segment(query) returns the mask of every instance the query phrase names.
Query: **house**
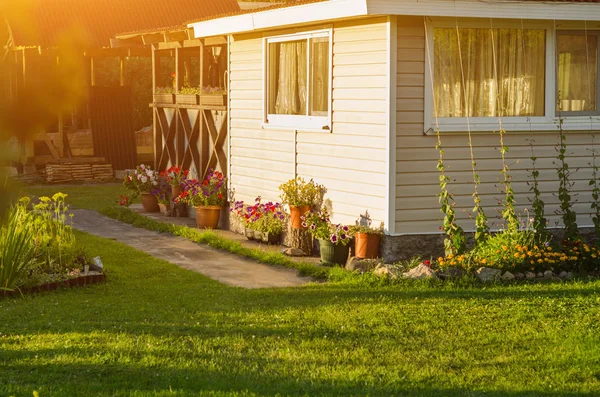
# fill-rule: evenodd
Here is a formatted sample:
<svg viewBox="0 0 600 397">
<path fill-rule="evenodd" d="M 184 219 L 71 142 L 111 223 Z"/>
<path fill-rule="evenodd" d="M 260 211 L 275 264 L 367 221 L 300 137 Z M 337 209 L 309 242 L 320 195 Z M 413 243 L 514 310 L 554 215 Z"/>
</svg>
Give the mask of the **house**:
<svg viewBox="0 0 600 397">
<path fill-rule="evenodd" d="M 439 186 L 437 130 L 445 150 L 444 160 L 460 224 L 468 231 L 475 229 L 469 214 L 473 206 L 474 175 L 470 153 L 469 138 L 480 181 L 479 191 L 493 230 L 501 228 L 499 213 L 502 190 L 500 126 L 505 130 L 504 143 L 518 209 L 522 212 L 530 205 L 530 182 L 533 156 L 551 227 L 558 223 L 556 146 L 559 114 L 567 132 L 568 156 L 579 226 L 591 226 L 591 150 L 600 144 L 600 88 L 600 1 L 548 1 L 402 0 L 306 0 L 254 11 L 242 11 L 188 23 L 196 39 L 226 41 L 228 62 L 227 145 L 228 176 L 237 200 L 251 201 L 258 195 L 270 200 L 279 198 L 278 185 L 298 175 L 325 184 L 334 222 L 352 223 L 367 210 L 375 225 L 384 222 L 387 237 L 383 251 L 388 261 L 418 252 L 426 256 L 438 253 L 443 237 L 439 229 L 443 218 L 438 201 Z"/>
</svg>

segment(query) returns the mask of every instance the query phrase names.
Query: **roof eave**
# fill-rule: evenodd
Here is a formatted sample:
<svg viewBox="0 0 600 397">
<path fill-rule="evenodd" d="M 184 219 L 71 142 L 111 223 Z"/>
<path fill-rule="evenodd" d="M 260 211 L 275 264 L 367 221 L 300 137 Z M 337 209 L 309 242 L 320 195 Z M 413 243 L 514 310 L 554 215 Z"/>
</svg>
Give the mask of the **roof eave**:
<svg viewBox="0 0 600 397">
<path fill-rule="evenodd" d="M 356 17 L 368 15 L 367 0 L 330 0 L 327 1 L 262 11 L 258 10 L 257 12 L 231 16 L 188 24 L 188 27 L 193 29 L 195 38 L 199 38 L 245 32 L 305 23 L 316 22 L 341 18 Z"/>
</svg>

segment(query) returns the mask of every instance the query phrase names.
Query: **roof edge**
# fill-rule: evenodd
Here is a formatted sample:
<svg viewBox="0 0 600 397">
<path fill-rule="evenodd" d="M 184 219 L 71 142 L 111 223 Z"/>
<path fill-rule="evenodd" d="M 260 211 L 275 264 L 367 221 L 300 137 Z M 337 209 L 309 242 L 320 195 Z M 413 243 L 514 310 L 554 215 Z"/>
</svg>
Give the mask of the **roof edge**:
<svg viewBox="0 0 600 397">
<path fill-rule="evenodd" d="M 194 29 L 194 37 L 199 38 L 236 33 L 249 32 L 257 30 L 279 27 L 296 24 L 343 18 L 364 16 L 368 15 L 367 0 L 328 0 L 326 1 L 316 2 L 281 8 L 277 8 L 247 13 L 191 23 L 186 26 Z"/>
</svg>

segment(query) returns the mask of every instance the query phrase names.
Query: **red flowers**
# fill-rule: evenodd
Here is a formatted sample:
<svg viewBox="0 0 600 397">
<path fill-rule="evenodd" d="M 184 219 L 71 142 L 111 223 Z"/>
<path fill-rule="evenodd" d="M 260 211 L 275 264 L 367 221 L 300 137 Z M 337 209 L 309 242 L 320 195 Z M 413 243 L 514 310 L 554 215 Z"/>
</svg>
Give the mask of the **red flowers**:
<svg viewBox="0 0 600 397">
<path fill-rule="evenodd" d="M 129 207 L 130 203 L 131 205 L 130 199 L 128 196 L 120 195 L 119 198 L 119 202 L 118 200 L 119 205 L 126 207 Z"/>
<path fill-rule="evenodd" d="M 431 261 L 429 260 L 424 260 L 426 261 L 421 262 L 425 265 L 430 268 L 431 268 Z"/>
</svg>

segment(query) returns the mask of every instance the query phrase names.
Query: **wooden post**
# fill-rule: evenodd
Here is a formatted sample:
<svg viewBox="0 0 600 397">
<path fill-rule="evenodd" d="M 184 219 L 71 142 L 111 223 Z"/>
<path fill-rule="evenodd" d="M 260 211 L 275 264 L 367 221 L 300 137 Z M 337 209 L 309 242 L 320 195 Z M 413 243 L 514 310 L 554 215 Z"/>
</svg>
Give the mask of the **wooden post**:
<svg viewBox="0 0 600 397">
<path fill-rule="evenodd" d="M 204 62 L 204 46 L 202 42 L 200 42 L 200 46 L 199 48 L 200 52 L 199 57 L 199 69 L 200 67 L 199 76 L 199 85 L 202 89 L 203 85 Z"/>
<path fill-rule="evenodd" d="M 95 86 L 96 85 L 95 78 L 94 59 L 94 57 L 90 56 L 90 84 L 91 86 Z"/>
<path fill-rule="evenodd" d="M 125 86 L 125 60 L 123 56 L 122 56 L 119 58 L 120 62 L 120 85 L 121 87 Z"/>
<path fill-rule="evenodd" d="M 183 48 L 175 48 L 175 75 L 176 73 L 175 81 L 175 85 L 176 93 L 180 91 L 184 84 L 184 65 Z"/>
</svg>

